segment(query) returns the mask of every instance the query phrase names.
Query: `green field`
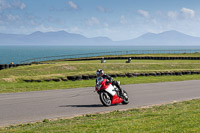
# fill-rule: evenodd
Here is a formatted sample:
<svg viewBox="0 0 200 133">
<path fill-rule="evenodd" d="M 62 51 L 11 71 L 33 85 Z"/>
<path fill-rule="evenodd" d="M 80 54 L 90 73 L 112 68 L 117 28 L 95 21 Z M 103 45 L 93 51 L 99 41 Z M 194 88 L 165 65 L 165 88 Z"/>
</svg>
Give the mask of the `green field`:
<svg viewBox="0 0 200 133">
<path fill-rule="evenodd" d="M 38 83 L 39 82 L 32 82 L 32 83 L 20 81 L 18 82 L 0 82 L 0 93 L 22 92 L 29 91 L 37 91 L 46 90 L 65 89 L 77 88 L 88 87 L 94 87 L 95 85 L 95 80 L 83 80 L 79 81 L 67 81 L 53 82 L 55 81 L 47 82 L 43 81 Z M 184 75 L 182 76 L 159 76 L 153 77 L 155 76 L 141 77 L 134 77 L 130 78 L 126 77 L 123 78 L 123 77 L 114 78 L 114 80 L 120 81 L 121 85 L 130 84 L 150 83 L 167 82 L 181 81 L 188 80 L 200 80 L 200 75 Z"/>
<path fill-rule="evenodd" d="M 40 64 L 36 65 L 34 64 L 30 66 L 22 66 L 15 68 L 5 69 L 0 71 L 0 81 L 5 81 L 10 82 L 21 81 L 24 79 L 46 79 L 50 78 L 63 77 L 63 78 L 67 76 L 80 75 L 86 74 L 87 75 L 92 74 L 93 76 L 96 72 L 96 70 L 100 68 L 104 70 L 107 74 L 114 73 L 122 73 L 143 72 L 150 72 L 169 71 L 173 71 L 194 70 L 200 70 L 200 61 L 196 60 L 174 60 L 170 61 L 166 60 L 165 61 L 155 60 L 133 60 L 132 63 L 127 63 L 126 64 L 124 60 L 115 60 L 109 61 L 109 60 L 105 63 L 100 63 L 100 61 L 72 61 L 58 62 L 54 64 Z"/>
<path fill-rule="evenodd" d="M 57 82 L 47 82 L 43 81 L 39 83 L 27 83 L 23 80 L 31 80 L 29 79 L 38 80 L 42 80 L 56 78 L 66 78 L 66 76 L 85 75 L 94 75 L 97 69 L 103 69 L 107 74 L 132 73 L 140 73 L 144 72 L 148 73 L 153 72 L 162 72 L 185 71 L 200 71 L 200 60 L 134 60 L 130 63 L 125 63 L 126 60 L 107 60 L 106 63 L 100 63 L 100 60 L 96 60 L 92 61 L 59 61 L 51 62 L 51 64 L 34 64 L 30 66 L 21 66 L 14 68 L 0 70 L 0 93 L 16 92 L 31 91 L 54 89 L 61 89 L 83 87 L 94 86 L 94 80 L 84 81 L 69 81 L 63 82 L 65 81 Z M 153 82 L 163 82 L 172 81 L 200 79 L 198 75 L 185 75 L 183 76 L 170 76 L 154 77 L 148 77 L 126 78 L 118 78 L 115 80 L 120 80 L 122 84 L 148 83 Z M 145 56 L 190 56 L 194 57 L 196 56 L 200 56 L 197 52 L 196 54 L 168 54 L 146 55 L 142 55 Z"/>
<path fill-rule="evenodd" d="M 43 122 L 39 122 L 32 124 L 23 124 L 16 126 L 12 126 L 5 128 L 0 128 L 0 132 L 5 133 L 9 133 L 13 132 L 20 133 L 30 132 L 45 133 L 54 133 L 52 132 L 61 133 L 65 132 L 76 133 L 81 133 L 85 132 L 89 133 L 100 132 L 105 133 L 103 132 L 111 133 L 115 132 L 132 133 L 143 133 L 150 132 L 161 133 L 159 132 L 172 133 L 183 132 L 188 133 L 192 132 L 196 133 L 200 132 L 200 99 L 196 100 L 186 101 L 183 102 L 170 104 L 159 106 L 154 106 L 150 108 L 141 108 L 133 109 L 126 111 L 115 111 L 110 113 L 102 114 L 90 114 L 83 116 L 70 119 L 62 119 L 50 121 L 46 118 Z"/>
</svg>

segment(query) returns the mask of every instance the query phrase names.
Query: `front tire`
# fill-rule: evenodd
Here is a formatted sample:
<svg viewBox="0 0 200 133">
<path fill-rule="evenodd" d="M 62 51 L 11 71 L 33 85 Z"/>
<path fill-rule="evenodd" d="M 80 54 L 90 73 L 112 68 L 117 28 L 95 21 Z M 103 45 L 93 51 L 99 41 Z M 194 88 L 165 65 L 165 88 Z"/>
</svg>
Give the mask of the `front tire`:
<svg viewBox="0 0 200 133">
<path fill-rule="evenodd" d="M 123 100 L 122 104 L 128 104 L 129 102 L 128 97 L 128 93 L 124 90 L 123 89 L 123 94 L 122 98 Z"/>
<path fill-rule="evenodd" d="M 107 93 L 107 92 L 104 91 L 100 92 L 99 96 L 100 98 L 100 100 L 104 106 L 111 106 L 112 104 L 112 99 L 110 95 Z"/>
</svg>

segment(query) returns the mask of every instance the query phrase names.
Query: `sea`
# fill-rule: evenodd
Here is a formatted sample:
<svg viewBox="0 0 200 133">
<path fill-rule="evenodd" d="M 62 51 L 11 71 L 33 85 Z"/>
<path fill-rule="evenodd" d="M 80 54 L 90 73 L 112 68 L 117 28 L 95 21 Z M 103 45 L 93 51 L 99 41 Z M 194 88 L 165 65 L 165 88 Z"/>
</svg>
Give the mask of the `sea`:
<svg viewBox="0 0 200 133">
<path fill-rule="evenodd" d="M 194 49 L 192 50 L 199 49 L 200 51 L 200 46 L 0 46 L 0 64 L 9 64 L 12 62 L 16 64 L 20 64 L 22 61 L 30 59 L 37 58 L 53 56 L 72 55 L 80 54 L 108 52 L 121 51 L 141 50 L 189 50 Z"/>
</svg>

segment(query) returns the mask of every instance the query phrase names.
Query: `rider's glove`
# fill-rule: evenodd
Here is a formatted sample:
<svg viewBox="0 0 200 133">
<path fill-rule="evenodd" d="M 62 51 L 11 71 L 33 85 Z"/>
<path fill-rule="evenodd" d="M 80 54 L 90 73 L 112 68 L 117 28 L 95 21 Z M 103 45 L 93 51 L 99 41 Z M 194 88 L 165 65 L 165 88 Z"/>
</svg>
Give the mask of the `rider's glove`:
<svg viewBox="0 0 200 133">
<path fill-rule="evenodd" d="M 107 78 L 106 84 L 109 84 L 110 82 L 109 78 L 108 80 Z"/>
</svg>

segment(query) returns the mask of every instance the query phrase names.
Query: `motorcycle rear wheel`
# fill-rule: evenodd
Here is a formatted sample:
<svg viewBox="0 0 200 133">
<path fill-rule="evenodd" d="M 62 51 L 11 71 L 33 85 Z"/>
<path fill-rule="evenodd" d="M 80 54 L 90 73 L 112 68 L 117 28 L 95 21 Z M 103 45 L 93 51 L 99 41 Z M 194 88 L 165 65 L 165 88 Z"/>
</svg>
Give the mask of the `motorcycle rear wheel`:
<svg viewBox="0 0 200 133">
<path fill-rule="evenodd" d="M 102 91 L 102 93 L 101 91 L 99 95 L 100 99 L 100 100 L 104 106 L 111 106 L 112 104 L 112 99 L 110 95 L 109 96 L 108 92 Z"/>
</svg>

